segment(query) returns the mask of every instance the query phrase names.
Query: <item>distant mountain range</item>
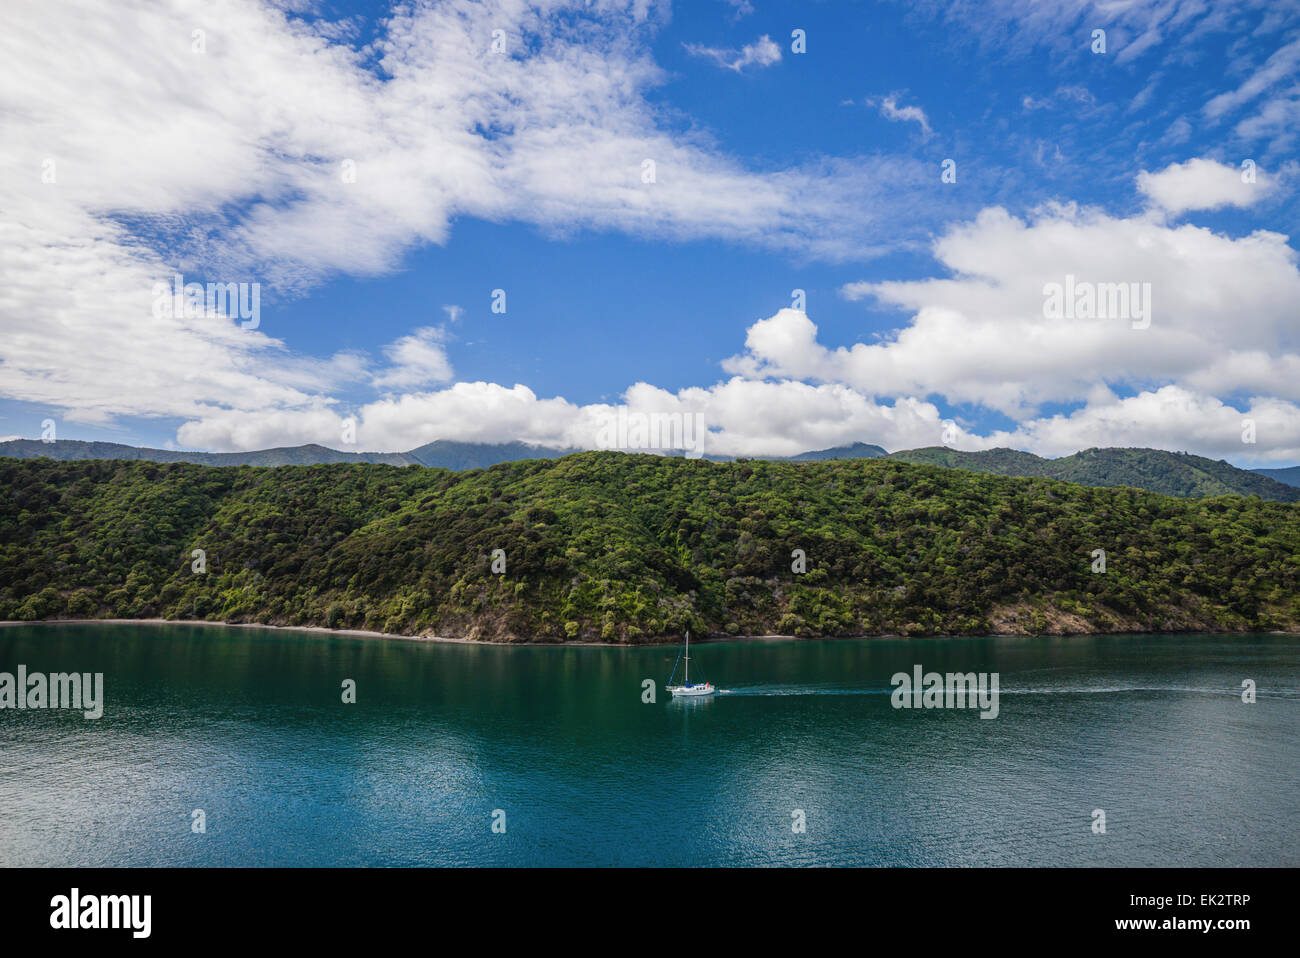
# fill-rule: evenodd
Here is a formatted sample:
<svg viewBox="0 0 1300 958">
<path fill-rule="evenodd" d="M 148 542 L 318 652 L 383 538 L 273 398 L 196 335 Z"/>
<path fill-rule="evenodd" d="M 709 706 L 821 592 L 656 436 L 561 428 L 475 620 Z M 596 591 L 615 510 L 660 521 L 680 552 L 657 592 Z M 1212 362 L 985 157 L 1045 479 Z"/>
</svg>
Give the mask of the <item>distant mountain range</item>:
<svg viewBox="0 0 1300 958">
<path fill-rule="evenodd" d="M 961 452 L 940 446 L 893 453 L 890 457 L 902 461 L 1011 476 L 1051 478 L 1091 486 L 1129 486 L 1185 498 L 1225 495 L 1256 495 L 1262 498 L 1286 502 L 1300 501 L 1300 489 L 1258 472 L 1240 469 L 1227 463 L 1189 454 L 1144 448 L 1118 448 L 1090 449 L 1057 459 L 1046 459 L 1026 452 L 1003 448 L 977 452 Z"/>
<path fill-rule="evenodd" d="M 528 459 L 557 458 L 579 450 L 535 446 L 520 442 L 493 444 L 438 440 L 403 453 L 343 452 L 316 444 L 232 453 L 213 453 L 166 450 L 112 443 L 59 440 L 49 443 L 38 440 L 20 439 L 0 442 L 0 456 L 19 458 L 47 457 L 57 460 L 108 459 L 183 462 L 215 466 L 272 466 L 335 463 L 378 463 L 402 466 L 416 465 L 459 471 L 486 467 L 500 463 Z"/>
<path fill-rule="evenodd" d="M 1184 498 L 1226 495 L 1254 496 L 1281 502 L 1300 502 L 1300 468 L 1247 470 L 1195 455 L 1143 448 L 1088 449 L 1056 460 L 1006 448 L 967 453 L 943 447 L 930 447 L 889 453 L 879 446 L 857 442 L 850 445 L 812 451 L 789 457 L 751 457 L 793 462 L 844 459 L 888 458 L 904 462 L 1010 476 L 1048 478 L 1090 486 L 1127 486 Z M 109 459 L 185 462 L 216 466 L 271 466 L 334 463 L 378 463 L 403 466 L 421 466 L 461 471 L 526 459 L 555 459 L 580 451 L 515 442 L 495 444 L 438 440 L 403 453 L 343 452 L 315 444 L 236 453 L 203 453 L 143 448 L 114 443 L 59 440 L 51 443 L 21 439 L 0 442 L 0 456 L 19 458 L 46 457 L 57 460 Z M 733 457 L 705 456 L 712 461 L 731 461 Z"/>
<path fill-rule="evenodd" d="M 1252 471 L 1264 476 L 1285 484 L 1293 486 L 1300 486 L 1300 465 L 1295 467 L 1271 469 L 1257 469 Z"/>
<path fill-rule="evenodd" d="M 216 466 L 256 466 L 307 465 L 330 463 L 379 463 L 403 466 L 416 465 L 460 471 L 520 460 L 559 458 L 582 450 L 514 442 L 497 444 L 438 440 L 402 453 L 350 452 L 340 451 L 316 444 L 232 453 L 213 453 L 167 450 L 114 443 L 59 440 L 48 443 L 38 440 L 19 439 L 0 442 L 0 455 L 15 458 L 45 457 L 62 461 L 93 459 L 137 460 L 161 462 L 184 462 Z M 879 446 L 856 442 L 851 445 L 802 453 L 792 457 L 754 457 L 777 461 L 812 461 L 884 457 L 888 452 Z M 706 455 L 705 460 L 729 463 L 737 457 Z"/>
<path fill-rule="evenodd" d="M 888 454 L 886 450 L 878 446 L 860 442 L 856 442 L 850 445 L 815 451 L 811 451 L 790 457 L 786 461 L 822 461 L 838 459 L 877 458 L 886 457 Z"/>
</svg>

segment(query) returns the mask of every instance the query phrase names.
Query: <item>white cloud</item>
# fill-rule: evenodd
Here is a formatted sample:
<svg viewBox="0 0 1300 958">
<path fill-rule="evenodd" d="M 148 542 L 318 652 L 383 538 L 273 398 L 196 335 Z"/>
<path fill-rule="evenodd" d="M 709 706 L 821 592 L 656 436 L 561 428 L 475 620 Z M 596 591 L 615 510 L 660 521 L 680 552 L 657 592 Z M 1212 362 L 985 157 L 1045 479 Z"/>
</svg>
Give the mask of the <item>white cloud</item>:
<svg viewBox="0 0 1300 958">
<path fill-rule="evenodd" d="M 926 138 L 933 133 L 927 116 L 922 108 L 918 106 L 898 107 L 898 94 L 891 94 L 877 98 L 870 98 L 866 100 L 867 105 L 877 108 L 883 117 L 896 122 L 914 122 L 918 124 Z"/>
<path fill-rule="evenodd" d="M 672 239 L 713 237 L 833 258 L 874 255 L 890 209 L 899 210 L 899 187 L 923 175 L 913 164 L 877 157 L 811 160 L 805 167 L 755 173 L 719 153 L 706 136 L 665 130 L 646 93 L 663 78 L 644 41 L 655 29 L 642 5 L 445 1 L 397 8 L 373 47 L 362 52 L 345 44 L 354 29 L 301 21 L 257 0 L 121 1 L 110 17 L 92 0 L 54 0 L 9 11 L 0 38 L 0 211 L 0 357 L 3 397 L 61 408 L 70 420 L 105 423 L 124 416 L 206 418 L 228 413 L 319 417 L 343 386 L 375 377 L 382 388 L 420 388 L 451 375 L 440 345 L 418 337 L 400 346 L 414 361 L 374 373 L 366 356 L 307 357 L 290 352 L 271 319 L 277 294 L 300 290 L 336 272 L 367 274 L 391 271 L 412 244 L 446 241 L 456 215 L 529 222 L 553 231 L 595 229 Z M 262 282 L 263 325 L 249 331 L 222 317 L 161 322 L 150 314 L 150 289 L 177 269 L 214 280 Z M 491 52 L 492 29 L 510 23 L 506 55 Z M 584 10 L 581 31 L 562 25 L 568 8 Z M 641 181 L 646 157 L 657 163 L 656 183 Z M 195 50 L 194 30 L 205 30 L 202 53 Z M 49 56 L 50 37 L 58 37 L 59 57 Z M 383 70 L 366 67 L 372 53 Z"/>
<path fill-rule="evenodd" d="M 1084 86 L 1078 84 L 1061 86 L 1055 92 L 1055 96 L 1060 99 L 1083 106 L 1091 106 L 1096 104 L 1096 97 Z"/>
<path fill-rule="evenodd" d="M 1193 128 L 1190 122 L 1184 117 L 1180 116 L 1171 123 L 1161 138 L 1161 142 L 1173 146 L 1187 142 L 1192 136 Z"/>
<path fill-rule="evenodd" d="M 1300 91 L 1293 83 L 1300 69 L 1299 5 L 1272 0 L 974 0 L 943 0 L 939 2 L 909 4 L 909 12 L 937 19 L 956 36 L 969 38 L 986 58 L 995 49 L 1005 58 L 1039 58 L 1045 49 L 1052 53 L 1048 71 L 1079 76 L 1082 64 L 1086 73 L 1103 60 L 1121 65 L 1138 62 L 1147 65 L 1152 82 L 1133 99 L 1129 111 L 1140 110 L 1150 102 L 1156 81 L 1170 71 L 1196 68 L 1192 83 L 1164 84 L 1164 102 L 1178 102 L 1203 80 L 1217 90 L 1232 83 L 1234 88 L 1204 95 L 1203 117 L 1214 123 L 1249 105 L 1253 112 L 1236 123 L 1234 133 L 1244 140 L 1256 142 L 1270 160 L 1280 160 L 1295 150 Z M 1096 28 L 1105 30 L 1107 51 L 1103 58 L 1091 52 L 1091 35 Z M 1049 100 L 1029 96 L 1020 102 L 1026 110 L 1045 107 Z M 1272 50 L 1262 65 L 1256 56 L 1259 50 Z"/>
<path fill-rule="evenodd" d="M 598 448 L 601 431 L 622 406 L 634 414 L 698 414 L 709 431 L 703 452 L 718 455 L 789 455 L 865 440 L 892 450 L 941 444 L 947 422 L 934 404 L 909 397 L 884 403 L 845 384 L 758 380 L 737 376 L 709 387 L 693 387 L 674 392 L 640 382 L 626 390 L 619 404 L 576 405 L 561 397 L 541 398 L 526 386 L 464 381 L 434 392 L 405 395 L 364 405 L 356 413 L 356 449 L 400 452 L 437 439 L 496 442 L 519 441 L 564 448 Z M 1085 405 L 1071 413 L 1025 420 L 1014 429 L 981 434 L 958 428 L 954 447 L 971 450 L 1010 446 L 1053 457 L 1096 446 L 1140 446 L 1189 451 L 1238 461 L 1279 462 L 1300 459 L 1300 405 L 1269 397 L 1252 398 L 1241 410 L 1193 389 L 1169 385 L 1121 398 L 1103 387 L 1093 387 Z M 184 425 L 177 438 L 188 448 L 253 449 L 315 441 L 338 448 L 345 415 L 340 411 L 313 408 L 254 417 L 225 412 Z M 1257 444 L 1242 443 L 1244 419 L 1254 420 Z"/>
<path fill-rule="evenodd" d="M 567 448 L 598 448 L 601 432 L 620 407 L 642 414 L 699 414 L 709 433 L 703 452 L 720 455 L 790 455 L 865 439 L 895 448 L 934 444 L 943 431 L 938 410 L 929 403 L 906 398 L 884 405 L 845 385 L 752 381 L 737 376 L 710 387 L 690 387 L 674 393 L 646 383 L 636 383 L 624 392 L 621 403 L 578 405 L 559 397 L 541 398 L 526 386 L 462 381 L 444 389 L 379 400 L 356 410 L 356 449 L 400 452 L 437 439 L 495 442 L 518 441 Z M 251 449 L 315 441 L 337 448 L 345 414 L 339 411 L 314 408 L 252 417 L 223 412 L 182 426 L 178 439 L 192 448 Z"/>
<path fill-rule="evenodd" d="M 54 0 L 15 14 L 0 41 L 6 155 L 34 178 L 9 187 L 29 194 L 47 157 L 58 162 L 58 188 L 39 198 L 39 208 L 54 200 L 102 218 L 110 213 L 149 218 L 169 232 L 158 248 L 176 249 L 217 272 L 255 272 L 280 284 L 309 284 L 335 270 L 364 275 L 390 270 L 410 245 L 446 241 L 456 215 L 525 220 L 552 229 L 607 229 L 681 237 L 720 237 L 781 247 L 856 255 L 872 232 L 853 211 L 862 197 L 889 198 L 866 157 L 774 172 L 752 172 L 718 152 L 705 136 L 664 129 L 647 93 L 666 78 L 643 41 L 654 33 L 638 6 L 603 5 L 585 15 L 581 32 L 564 27 L 566 11 L 586 4 L 444 1 L 397 9 L 374 46 L 383 74 L 367 70 L 362 53 L 254 0 L 230 0 L 216 7 L 189 0 L 168 6 L 124 0 L 117 17 L 107 18 L 88 0 Z M 737 53 L 739 66 L 769 64 L 781 53 L 766 36 Z M 491 52 L 492 32 L 502 21 L 512 24 L 505 55 Z M 191 52 L 191 30 L 207 29 L 206 52 Z M 649 157 L 658 165 L 655 184 L 642 182 L 642 162 Z M 42 38 L 58 35 L 63 56 L 50 59 Z"/>
<path fill-rule="evenodd" d="M 1236 89 L 1216 96 L 1206 103 L 1204 110 L 1206 116 L 1211 119 L 1217 119 L 1251 101 L 1283 80 L 1295 76 L 1300 69 L 1300 39 L 1296 39 L 1278 49 Z"/>
<path fill-rule="evenodd" d="M 446 332 L 440 328 L 422 327 L 383 348 L 383 352 L 392 365 L 377 374 L 372 381 L 374 386 L 381 389 L 409 389 L 426 387 L 450 381 L 453 376 L 452 368 L 445 349 Z"/>
<path fill-rule="evenodd" d="M 886 342 L 831 348 L 819 343 L 817 326 L 803 312 L 786 308 L 749 326 L 743 353 L 722 364 L 731 377 L 714 385 L 669 391 L 641 381 L 626 389 L 619 404 L 575 404 L 562 397 L 541 398 L 526 386 L 471 381 L 377 400 L 356 411 L 358 446 L 383 451 L 405 450 L 438 438 L 489 441 L 519 440 L 561 447 L 596 448 L 602 425 L 620 408 L 652 414 L 697 413 L 709 429 L 706 452 L 736 455 L 785 455 L 862 440 L 897 449 L 941 443 L 944 418 L 926 395 L 1002 411 L 1018 420 L 1016 428 L 985 433 L 959 429 L 955 446 L 970 449 L 1012 446 L 1057 456 L 1091 446 L 1148 445 L 1263 463 L 1300 459 L 1300 334 L 1291 319 L 1300 284 L 1295 254 L 1273 233 L 1232 240 L 1195 227 L 1172 228 L 1142 217 L 1122 221 L 1062 207 L 1026 224 L 995 208 L 941 240 L 936 251 L 954 279 L 866 285 L 850 292 L 917 309 L 907 326 Z M 1044 320 L 1040 279 L 1073 268 L 1082 277 L 1111 275 L 1090 267 L 1124 262 L 1168 294 L 1147 330 L 1101 321 Z M 210 448 L 250 448 L 314 441 L 329 443 L 339 434 L 344 412 L 319 405 L 255 416 L 224 410 L 187 424 L 179 433 L 181 443 Z M 1077 407 L 1069 412 L 1038 417 L 1034 406 L 1050 400 Z M 1245 418 L 1255 420 L 1256 444 L 1241 442 Z M 1243 405 L 1217 397 L 1235 394 L 1251 396 Z"/>
<path fill-rule="evenodd" d="M 0 153 L 10 175 L 0 179 L 0 355 L 3 396 L 64 409 L 69 420 L 103 423 L 125 416 L 181 417 L 180 446 L 236 450 L 316 440 L 337 447 L 343 418 L 342 386 L 366 381 L 395 393 L 358 407 L 358 447 L 396 451 L 439 437 L 590 445 L 610 406 L 539 397 L 524 385 L 454 382 L 443 333 L 417 329 L 385 348 L 386 367 L 350 351 L 319 359 L 291 353 L 270 324 L 250 331 L 221 316 L 159 320 L 150 313 L 150 290 L 184 259 L 214 278 L 305 286 L 335 271 L 362 274 L 389 271 L 412 244 L 445 241 L 456 215 L 524 221 L 552 230 L 599 229 L 675 239 L 713 237 L 838 258 L 878 252 L 886 226 L 914 229 L 897 197 L 934 171 L 888 157 L 825 159 L 778 172 L 754 172 L 718 152 L 706 138 L 667 132 L 646 93 L 664 77 L 634 35 L 653 32 L 641 7 L 599 6 L 576 32 L 554 29 L 555 4 L 441 2 L 398 9 L 374 47 L 382 72 L 344 42 L 353 28 L 309 25 L 252 0 L 120 4 L 112 18 L 87 1 L 61 0 L 8 13 L 0 44 Z M 699 411 L 712 430 L 708 451 L 780 455 L 861 439 L 897 448 L 938 442 L 939 414 L 931 395 L 1001 411 L 1021 421 L 1016 430 L 968 441 L 1016 441 L 1041 451 L 1147 436 L 1153 444 L 1220 449 L 1238 412 L 1215 397 L 1251 395 L 1262 457 L 1297 458 L 1299 272 L 1287 238 L 1263 230 L 1239 239 L 1146 215 L 1123 218 L 1073 207 L 1047 207 L 1026 221 L 994 208 L 948 230 L 933 247 L 947 279 L 852 284 L 844 290 L 911 313 L 904 326 L 886 342 L 827 348 L 807 316 L 785 309 L 753 325 L 724 382 L 670 392 L 639 382 L 622 396 L 631 409 Z M 1151 282 L 1156 310 L 1151 327 L 1043 320 L 1042 286 L 1069 273 L 1086 280 Z M 1141 188 L 1164 210 L 1178 211 L 1243 202 L 1215 163 L 1197 160 L 1146 175 Z M 878 107 L 892 119 L 931 129 L 924 111 L 886 97 Z M 726 64 L 776 62 L 760 40 Z M 512 25 L 506 55 L 490 53 L 491 31 L 502 21 Z M 1046 402 L 1084 403 L 1070 415 L 1034 418 Z M 207 30 L 205 54 L 190 50 L 195 26 Z M 656 160 L 657 183 L 641 182 L 643 159 Z M 40 182 L 46 159 L 54 161 L 55 183 Z M 61 56 L 48 56 L 49 36 L 59 37 Z"/>
<path fill-rule="evenodd" d="M 1078 401 L 1099 383 L 1142 389 L 1153 383 L 1184 382 L 1219 395 L 1267 389 L 1284 398 L 1300 399 L 1300 330 L 1294 319 L 1300 288 L 1297 254 L 1280 234 L 1261 231 L 1236 239 L 1190 224 L 1172 227 L 1153 217 L 1114 218 L 1096 210 L 1048 206 L 1027 223 L 997 208 L 984 210 L 974 222 L 954 227 L 935 243 L 935 255 L 952 278 L 847 285 L 842 292 L 850 298 L 872 298 L 913 313 L 909 323 L 888 341 L 831 350 L 811 342 L 797 319 L 778 313 L 781 334 L 799 341 L 776 352 L 752 334 L 745 353 L 730 368 L 771 375 L 809 377 L 846 382 L 881 395 L 945 395 L 950 401 L 977 403 L 1019 418 L 1042 403 Z M 1152 318 L 1148 329 L 1136 329 L 1125 320 L 1051 320 L 1044 317 L 1045 285 L 1064 282 L 1067 275 L 1088 283 L 1150 283 Z"/>
<path fill-rule="evenodd" d="M 780 62 L 782 58 L 780 47 L 767 35 L 763 35 L 753 43 L 745 45 L 739 50 L 732 48 L 719 48 L 690 43 L 683 44 L 690 55 L 708 59 L 721 68 L 728 69 L 739 73 L 749 66 L 764 68 Z"/>
<path fill-rule="evenodd" d="M 1088 405 L 1072 413 L 1029 421 L 1012 431 L 997 432 L 968 443 L 967 448 L 990 448 L 1005 446 L 1031 449 L 1044 456 L 1060 456 L 1091 447 L 1132 446 L 1195 452 L 1209 457 L 1233 460 L 1255 459 L 1257 447 L 1264 452 L 1259 461 L 1289 461 L 1300 457 L 1300 405 L 1264 397 L 1251 398 L 1241 411 L 1211 396 L 1174 385 L 1169 385 L 1122 399 L 1107 393 L 1098 394 Z M 1255 446 L 1243 442 L 1243 424 L 1248 418 L 1254 424 Z"/>
<path fill-rule="evenodd" d="M 1173 214 L 1178 214 L 1190 210 L 1204 210 L 1230 206 L 1246 207 L 1254 204 L 1270 190 L 1273 180 L 1256 168 L 1254 182 L 1246 182 L 1245 171 L 1210 159 L 1194 158 L 1180 164 L 1175 163 L 1155 173 L 1142 170 L 1137 177 L 1137 188 L 1157 206 Z"/>
<path fill-rule="evenodd" d="M 1098 27 L 1106 30 L 1108 54 L 1121 64 L 1147 56 L 1156 50 L 1167 49 L 1169 59 L 1186 53 L 1181 46 L 1204 36 L 1238 30 L 1245 14 L 1260 12 L 1267 32 L 1279 32 L 1296 23 L 1294 11 L 1273 0 L 1037 0 L 946 0 L 934 3 L 908 5 L 920 13 L 927 12 L 985 44 L 1024 54 L 1045 47 L 1055 50 L 1060 61 L 1090 57 L 1090 32 Z"/>
<path fill-rule="evenodd" d="M 1293 151 L 1300 136 L 1300 84 L 1262 103 L 1256 113 L 1241 120 L 1235 128 L 1236 134 L 1247 141 L 1268 140 L 1272 151 L 1281 153 Z"/>
<path fill-rule="evenodd" d="M 1070 104 L 1072 109 L 1077 111 L 1080 107 L 1092 107 L 1096 105 L 1096 98 L 1087 88 L 1081 85 L 1064 85 L 1059 87 L 1049 96 L 1037 98 L 1031 95 L 1022 96 L 1022 108 L 1027 112 L 1032 112 L 1044 109 L 1054 108 L 1060 103 Z"/>
<path fill-rule="evenodd" d="M 124 415 L 198 417 L 220 407 L 246 412 L 309 403 L 312 394 L 358 378 L 363 373 L 359 358 L 346 352 L 326 361 L 291 354 L 284 343 L 263 330 L 244 329 L 227 316 L 214 313 L 194 318 L 157 318 L 151 312 L 153 284 L 170 282 L 172 270 L 128 243 L 124 232 L 76 209 L 54 203 L 43 207 L 29 203 L 8 207 L 12 214 L 0 220 L 0 245 L 8 251 L 0 268 L 0 348 L 4 395 L 65 410 L 65 418 L 81 422 L 105 422 Z"/>
</svg>

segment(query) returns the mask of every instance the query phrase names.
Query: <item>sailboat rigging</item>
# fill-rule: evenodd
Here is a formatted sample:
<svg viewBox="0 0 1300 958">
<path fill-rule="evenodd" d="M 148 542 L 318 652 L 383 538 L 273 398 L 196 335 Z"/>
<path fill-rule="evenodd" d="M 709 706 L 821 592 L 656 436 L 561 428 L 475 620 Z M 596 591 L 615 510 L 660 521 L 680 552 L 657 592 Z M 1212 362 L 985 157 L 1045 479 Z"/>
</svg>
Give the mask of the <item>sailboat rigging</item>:
<svg viewBox="0 0 1300 958">
<path fill-rule="evenodd" d="M 689 679 L 689 631 L 686 631 L 684 642 L 684 659 L 685 667 L 683 684 L 679 686 L 672 685 L 678 663 L 675 662 L 673 671 L 668 681 L 666 688 L 674 697 L 688 697 L 713 695 L 717 690 L 710 682 L 691 683 Z M 683 652 L 679 651 L 678 661 L 683 660 Z"/>
</svg>

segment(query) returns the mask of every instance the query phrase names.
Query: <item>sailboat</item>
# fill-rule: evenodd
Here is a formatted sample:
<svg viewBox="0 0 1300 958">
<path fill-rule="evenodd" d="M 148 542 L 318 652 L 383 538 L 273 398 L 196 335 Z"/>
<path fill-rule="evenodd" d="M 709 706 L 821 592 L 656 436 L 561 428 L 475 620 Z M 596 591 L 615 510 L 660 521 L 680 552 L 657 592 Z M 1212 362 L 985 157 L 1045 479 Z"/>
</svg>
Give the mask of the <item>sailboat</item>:
<svg viewBox="0 0 1300 958">
<path fill-rule="evenodd" d="M 670 676 L 666 688 L 674 697 L 695 697 L 715 694 L 716 688 L 707 682 L 693 684 L 689 680 L 689 630 L 685 634 L 684 649 L 685 655 L 679 654 L 679 659 L 685 658 L 685 668 L 683 685 L 675 686 L 671 684 L 676 672 L 677 663 L 675 663 L 673 672 Z"/>
</svg>

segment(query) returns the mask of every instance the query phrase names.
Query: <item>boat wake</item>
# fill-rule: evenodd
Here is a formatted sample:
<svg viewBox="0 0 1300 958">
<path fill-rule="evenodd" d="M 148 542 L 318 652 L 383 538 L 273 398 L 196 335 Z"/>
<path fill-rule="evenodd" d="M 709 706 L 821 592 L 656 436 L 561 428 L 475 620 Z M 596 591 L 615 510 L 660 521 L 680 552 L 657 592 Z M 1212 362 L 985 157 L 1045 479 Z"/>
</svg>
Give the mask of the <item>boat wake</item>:
<svg viewBox="0 0 1300 958">
<path fill-rule="evenodd" d="M 890 694 L 894 689 L 890 686 L 862 688 L 779 686 L 753 686 L 734 689 L 718 689 L 718 695 L 741 696 L 796 696 L 819 695 L 855 695 Z"/>
<path fill-rule="evenodd" d="M 1230 687 L 1208 687 L 1161 685 L 1159 686 L 1107 686 L 1085 687 L 1081 686 L 1067 687 L 1028 687 L 1024 688 L 1004 687 L 999 690 L 1002 695 L 1016 694 L 1031 695 L 1111 694 L 1154 692 L 1213 695 L 1241 696 L 1243 689 Z M 1263 697 L 1288 698 L 1294 699 L 1300 698 L 1300 689 L 1290 688 L 1264 688 L 1256 689 L 1256 696 Z"/>
<path fill-rule="evenodd" d="M 1206 687 L 1167 685 L 1113 685 L 1109 686 L 1009 687 L 1004 686 L 999 689 L 999 695 L 1068 695 L 1087 694 L 1176 693 L 1192 695 L 1223 695 L 1239 697 L 1243 690 L 1239 688 Z M 895 689 L 892 685 L 865 687 L 754 686 L 731 689 L 718 689 L 718 695 L 747 697 L 845 695 L 891 695 Z M 1257 697 L 1300 700 L 1300 689 L 1263 687 L 1256 690 Z"/>
</svg>

